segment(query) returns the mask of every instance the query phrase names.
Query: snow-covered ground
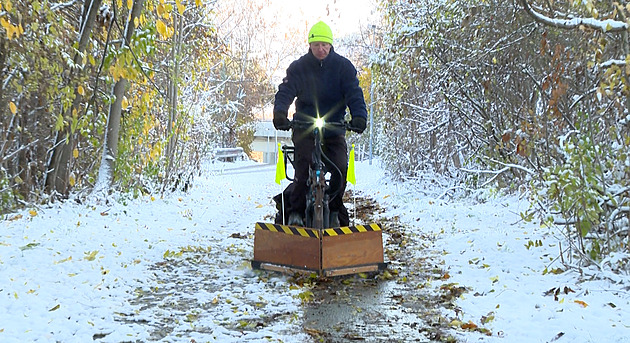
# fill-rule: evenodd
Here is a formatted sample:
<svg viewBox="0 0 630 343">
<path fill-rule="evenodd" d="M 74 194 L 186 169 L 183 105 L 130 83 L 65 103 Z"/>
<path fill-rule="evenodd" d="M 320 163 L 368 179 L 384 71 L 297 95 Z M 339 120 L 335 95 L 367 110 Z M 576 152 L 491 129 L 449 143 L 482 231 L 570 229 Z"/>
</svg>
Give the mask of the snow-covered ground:
<svg viewBox="0 0 630 343">
<path fill-rule="evenodd" d="M 270 197 L 281 190 L 274 182 L 275 167 L 246 162 L 210 164 L 188 193 L 117 201 L 106 204 L 69 202 L 49 208 L 36 208 L 5 217 L 0 223 L 0 342 L 85 342 L 89 341 L 112 342 L 157 340 L 172 342 L 221 342 L 264 341 L 303 342 L 311 339 L 301 328 L 301 289 L 294 287 L 281 275 L 254 273 L 248 265 L 252 255 L 254 223 L 274 212 Z M 357 191 L 373 197 L 386 209 L 385 216 L 400 216 L 401 220 L 438 237 L 433 248 L 443 252 L 444 268 L 449 273 L 438 280 L 426 280 L 434 286 L 455 283 L 470 290 L 457 300 L 455 310 L 444 310 L 444 315 L 457 329 L 453 333 L 459 340 L 467 342 L 630 342 L 630 281 L 627 276 L 599 273 L 600 278 L 591 279 L 589 269 L 582 276 L 575 272 L 542 273 L 562 266 L 551 262 L 558 256 L 560 235 L 535 224 L 522 222 L 518 213 L 527 209 L 527 203 L 515 197 L 477 197 L 473 199 L 455 199 L 443 196 L 445 189 L 430 180 L 404 185 L 389 181 L 377 163 L 357 162 Z M 200 286 L 185 291 L 187 299 L 177 298 L 177 286 L 191 284 Z M 423 253 L 420 248 L 408 247 L 411 252 Z M 479 328 L 487 329 L 491 337 L 479 332 Z"/>
</svg>

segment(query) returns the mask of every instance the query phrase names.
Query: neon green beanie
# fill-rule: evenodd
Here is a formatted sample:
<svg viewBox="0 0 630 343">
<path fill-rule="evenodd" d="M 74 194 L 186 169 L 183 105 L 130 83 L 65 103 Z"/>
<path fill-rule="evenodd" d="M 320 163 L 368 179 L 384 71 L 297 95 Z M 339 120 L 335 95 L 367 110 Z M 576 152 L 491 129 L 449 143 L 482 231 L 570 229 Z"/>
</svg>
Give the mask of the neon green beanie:
<svg viewBox="0 0 630 343">
<path fill-rule="evenodd" d="M 322 21 L 317 22 L 310 30 L 308 36 L 308 43 L 317 42 L 323 42 L 331 44 L 333 43 L 333 36 L 331 28 L 327 24 Z"/>
</svg>

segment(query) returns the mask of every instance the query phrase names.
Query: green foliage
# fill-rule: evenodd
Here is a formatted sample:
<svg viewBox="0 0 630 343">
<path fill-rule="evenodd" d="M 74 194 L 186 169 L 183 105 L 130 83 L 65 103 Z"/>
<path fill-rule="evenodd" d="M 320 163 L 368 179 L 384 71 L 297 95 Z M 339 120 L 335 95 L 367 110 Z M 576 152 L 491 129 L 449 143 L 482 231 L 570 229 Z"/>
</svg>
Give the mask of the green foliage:
<svg viewBox="0 0 630 343">
<path fill-rule="evenodd" d="M 578 223 L 578 233 L 584 238 L 593 227 L 599 226 L 603 210 L 600 205 L 604 191 L 601 186 L 604 185 L 602 165 L 598 158 L 604 154 L 600 146 L 594 145 L 589 137 L 579 133 L 575 133 L 568 136 L 563 142 L 560 147 L 563 151 L 566 160 L 562 164 L 549 167 L 544 175 L 544 179 L 548 188 L 546 196 L 552 205 L 551 210 L 560 214 L 566 221 Z"/>
</svg>

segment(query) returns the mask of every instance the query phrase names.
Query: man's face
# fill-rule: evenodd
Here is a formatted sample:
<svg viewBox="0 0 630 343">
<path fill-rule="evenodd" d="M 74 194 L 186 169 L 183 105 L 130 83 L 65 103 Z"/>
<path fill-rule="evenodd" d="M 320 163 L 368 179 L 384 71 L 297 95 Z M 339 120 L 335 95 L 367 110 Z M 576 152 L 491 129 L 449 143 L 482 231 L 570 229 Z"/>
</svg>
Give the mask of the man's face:
<svg viewBox="0 0 630 343">
<path fill-rule="evenodd" d="M 310 42 L 310 47 L 313 54 L 317 59 L 322 60 L 327 57 L 330 52 L 331 46 L 331 44 L 323 42 L 312 42 L 311 44 Z"/>
</svg>

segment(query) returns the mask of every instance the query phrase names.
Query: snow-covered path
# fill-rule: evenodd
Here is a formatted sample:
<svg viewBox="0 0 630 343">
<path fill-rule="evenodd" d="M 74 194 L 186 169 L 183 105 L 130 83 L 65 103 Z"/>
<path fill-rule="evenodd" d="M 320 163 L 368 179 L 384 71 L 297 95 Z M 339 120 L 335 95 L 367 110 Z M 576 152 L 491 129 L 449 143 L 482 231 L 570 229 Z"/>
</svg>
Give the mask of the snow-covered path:
<svg viewBox="0 0 630 343">
<path fill-rule="evenodd" d="M 11 216 L 0 225 L 0 342 L 20 342 L 33 341 L 86 342 L 95 339 L 103 342 L 146 341 L 168 335 L 166 341 L 258 341 L 266 337 L 287 342 L 302 342 L 306 339 L 299 326 L 299 290 L 292 290 L 284 278 L 260 279 L 249 267 L 253 239 L 244 237 L 253 233 L 253 220 L 259 220 L 271 212 L 270 194 L 279 189 L 273 181 L 274 167 L 246 165 L 236 169 L 231 165 L 211 165 L 189 193 L 169 196 L 162 199 L 149 198 L 130 199 L 108 205 L 81 205 L 71 202 L 52 208 L 34 210 Z M 175 290 L 183 281 L 200 286 L 186 292 L 190 298 L 187 305 L 168 303 L 182 301 Z M 275 318 L 265 322 L 265 327 L 248 330 L 248 326 L 257 325 L 259 318 Z"/>
<path fill-rule="evenodd" d="M 155 198 L 124 199 L 107 204 L 69 202 L 49 208 L 34 209 L 9 216 L 0 222 L 0 342 L 120 342 L 153 340 L 167 342 L 265 342 L 269 341 L 302 342 L 311 340 L 302 327 L 303 311 L 300 296 L 304 289 L 293 286 L 278 274 L 253 272 L 248 264 L 252 254 L 254 223 L 274 212 L 270 197 L 281 190 L 274 182 L 274 166 L 256 165 L 252 162 L 209 165 L 188 193 Z M 481 192 L 476 198 L 456 199 L 444 196 L 444 187 L 430 178 L 413 184 L 390 182 L 378 166 L 362 162 L 357 164 L 358 189 L 381 203 L 387 218 L 399 217 L 404 224 L 436 239 L 430 243 L 410 236 L 407 254 L 423 254 L 428 249 L 441 252 L 444 275 L 436 275 L 416 285 L 419 290 L 434 289 L 436 293 L 456 287 L 466 287 L 468 291 L 453 301 L 453 308 L 442 310 L 441 318 L 453 326 L 453 335 L 461 342 L 630 342 L 630 282 L 627 277 L 601 272 L 604 279 L 589 280 L 590 269 L 582 277 L 574 272 L 542 273 L 562 266 L 550 263 L 558 256 L 558 235 L 535 224 L 520 222 L 519 212 L 527 207 L 527 203 L 514 197 L 502 198 L 485 197 Z M 399 282 L 410 280 L 399 274 Z"/>
</svg>

